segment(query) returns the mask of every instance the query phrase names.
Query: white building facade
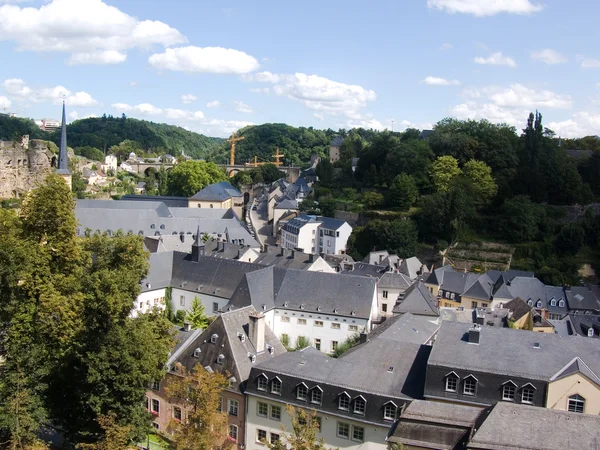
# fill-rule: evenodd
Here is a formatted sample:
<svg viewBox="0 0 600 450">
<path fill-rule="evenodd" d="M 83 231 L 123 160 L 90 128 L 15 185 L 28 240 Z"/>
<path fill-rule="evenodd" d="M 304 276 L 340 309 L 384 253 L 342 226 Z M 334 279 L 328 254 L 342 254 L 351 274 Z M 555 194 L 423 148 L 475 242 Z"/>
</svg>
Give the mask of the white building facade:
<svg viewBox="0 0 600 450">
<path fill-rule="evenodd" d="M 299 249 L 305 253 L 345 254 L 346 250 L 347 242 L 352 232 L 352 227 L 346 222 L 342 220 L 324 217 L 301 215 L 289 221 L 283 228 L 281 234 L 281 246 L 285 248 Z"/>
</svg>

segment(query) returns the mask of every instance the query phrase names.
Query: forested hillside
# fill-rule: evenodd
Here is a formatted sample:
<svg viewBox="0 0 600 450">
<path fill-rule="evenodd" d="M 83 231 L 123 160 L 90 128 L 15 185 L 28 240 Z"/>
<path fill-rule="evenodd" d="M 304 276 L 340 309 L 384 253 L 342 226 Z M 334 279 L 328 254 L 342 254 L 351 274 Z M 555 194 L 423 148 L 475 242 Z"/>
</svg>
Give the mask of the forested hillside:
<svg viewBox="0 0 600 450">
<path fill-rule="evenodd" d="M 37 126 L 33 120 L 23 118 L 11 117 L 7 115 L 0 115 L 0 140 L 19 140 L 22 135 L 29 135 L 31 139 L 48 139 L 48 134 L 43 131 Z"/>
</svg>

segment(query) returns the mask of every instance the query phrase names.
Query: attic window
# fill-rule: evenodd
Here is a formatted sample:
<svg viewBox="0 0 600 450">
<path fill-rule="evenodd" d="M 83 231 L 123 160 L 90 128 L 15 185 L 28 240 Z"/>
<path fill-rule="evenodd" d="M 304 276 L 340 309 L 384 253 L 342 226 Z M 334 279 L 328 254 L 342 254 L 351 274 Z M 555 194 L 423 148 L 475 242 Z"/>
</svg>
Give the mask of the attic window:
<svg viewBox="0 0 600 450">
<path fill-rule="evenodd" d="M 267 349 L 272 356 L 274 353 L 274 347 L 270 345 L 267 345 Z"/>
<path fill-rule="evenodd" d="M 266 305 L 264 304 L 261 305 L 262 310 L 266 310 Z"/>
<path fill-rule="evenodd" d="M 558 304 L 560 308 L 561 307 L 564 307 L 565 305 L 565 303 L 563 299 L 560 299 Z"/>
<path fill-rule="evenodd" d="M 200 348 L 196 348 L 193 355 L 195 358 L 199 358 L 201 353 L 201 349 Z"/>
<path fill-rule="evenodd" d="M 240 332 L 238 332 L 237 335 L 239 338 L 241 342 L 245 342 L 245 334 Z"/>
<path fill-rule="evenodd" d="M 251 363 L 255 363 L 256 361 L 256 355 L 253 354 L 251 355 L 250 356 Z"/>
<path fill-rule="evenodd" d="M 283 306 L 286 307 L 288 307 L 288 302 L 286 302 L 288 301 L 284 302 Z"/>
<path fill-rule="evenodd" d="M 217 334 L 213 334 L 211 337 L 211 343 L 216 344 L 217 342 L 218 336 Z"/>
<path fill-rule="evenodd" d="M 527 302 L 528 305 L 532 307 L 533 306 L 533 302 L 530 298 Z"/>
<path fill-rule="evenodd" d="M 165 225 L 163 224 L 161 224 L 160 227 L 161 230 L 164 230 L 165 229 Z"/>
<path fill-rule="evenodd" d="M 155 224 L 151 224 L 150 227 L 151 229 L 155 229 Z"/>
<path fill-rule="evenodd" d="M 590 327 L 587 332 L 587 336 L 589 337 L 593 337 L 594 335 L 594 329 Z"/>
<path fill-rule="evenodd" d="M 536 304 L 536 305 L 537 308 L 541 308 L 542 307 L 542 303 L 541 300 L 538 300 Z"/>
<path fill-rule="evenodd" d="M 219 354 L 217 358 L 217 364 L 223 364 L 223 362 L 225 358 L 223 354 Z"/>
<path fill-rule="evenodd" d="M 556 306 L 556 299 L 552 298 L 550 302 L 550 306 Z"/>
<path fill-rule="evenodd" d="M 321 306 L 317 306 L 316 310 L 319 311 L 321 311 Z"/>
</svg>

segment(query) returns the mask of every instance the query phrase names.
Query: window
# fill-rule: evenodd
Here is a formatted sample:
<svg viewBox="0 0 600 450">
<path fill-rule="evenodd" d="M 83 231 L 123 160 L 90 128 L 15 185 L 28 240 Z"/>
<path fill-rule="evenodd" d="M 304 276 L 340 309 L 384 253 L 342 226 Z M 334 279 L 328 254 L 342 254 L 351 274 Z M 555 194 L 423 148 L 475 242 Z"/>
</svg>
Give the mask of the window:
<svg viewBox="0 0 600 450">
<path fill-rule="evenodd" d="M 256 439 L 257 443 L 261 443 L 265 442 L 267 437 L 267 433 L 265 430 L 259 429 L 258 428 Z"/>
<path fill-rule="evenodd" d="M 298 318 L 297 321 L 298 325 L 306 325 L 307 322 L 306 319 L 304 319 Z"/>
<path fill-rule="evenodd" d="M 158 390 L 156 391 L 160 390 L 160 382 L 158 381 L 153 381 L 152 384 L 152 389 L 154 390 Z"/>
<path fill-rule="evenodd" d="M 285 323 L 289 323 L 290 322 L 290 318 L 287 316 L 281 316 L 281 322 Z"/>
<path fill-rule="evenodd" d="M 160 411 L 160 404 L 159 400 L 155 399 L 152 399 L 152 412 L 158 415 Z"/>
<path fill-rule="evenodd" d="M 306 401 L 308 396 L 308 389 L 306 385 L 303 384 L 299 384 L 297 388 L 297 399 L 299 400 Z"/>
<path fill-rule="evenodd" d="M 507 382 L 503 387 L 503 389 L 502 400 L 507 401 L 514 401 L 515 397 L 515 393 L 516 389 L 515 385 L 510 382 Z"/>
<path fill-rule="evenodd" d="M 387 312 L 387 307 L 388 305 L 384 303 L 383 305 L 382 303 L 382 312 Z"/>
<path fill-rule="evenodd" d="M 465 379 L 463 389 L 463 393 L 466 395 L 470 395 L 474 396 L 476 393 L 477 381 L 474 377 L 470 376 Z"/>
<path fill-rule="evenodd" d="M 366 400 L 361 397 L 357 397 L 354 401 L 354 413 L 357 414 L 363 415 L 365 414 L 366 406 Z"/>
<path fill-rule="evenodd" d="M 181 421 L 182 419 L 182 411 L 180 407 L 174 406 L 173 409 L 173 418 L 178 421 Z"/>
<path fill-rule="evenodd" d="M 338 422 L 337 425 L 337 436 L 344 439 L 348 439 L 349 437 L 349 424 L 340 422 Z"/>
<path fill-rule="evenodd" d="M 580 413 L 584 413 L 585 403 L 585 398 L 577 394 L 570 396 L 568 400 L 568 411 L 571 412 Z"/>
<path fill-rule="evenodd" d="M 213 334 L 211 337 L 211 343 L 216 344 L 217 342 L 218 336 L 217 334 Z"/>
<path fill-rule="evenodd" d="M 272 405 L 271 407 L 270 418 L 273 420 L 277 420 L 278 422 L 281 418 L 281 407 Z"/>
<path fill-rule="evenodd" d="M 186 296 L 182 295 L 180 297 L 180 306 L 186 307 L 185 306 L 185 297 Z"/>
<path fill-rule="evenodd" d="M 451 293 L 450 298 L 451 300 L 455 300 L 455 294 L 453 293 Z"/>
<path fill-rule="evenodd" d="M 335 352 L 338 346 L 338 341 L 331 341 L 331 351 L 332 353 Z"/>
<path fill-rule="evenodd" d="M 323 321 L 314 321 L 314 326 L 317 327 L 323 327 Z"/>
<path fill-rule="evenodd" d="M 478 305 L 478 303 L 474 301 L 470 302 L 472 303 L 472 309 L 476 309 Z"/>
<path fill-rule="evenodd" d="M 229 425 L 228 433 L 228 437 L 232 440 L 236 442 L 237 442 L 238 432 L 238 427 L 235 425 Z"/>
<path fill-rule="evenodd" d="M 315 338 L 314 340 L 315 348 L 320 351 L 321 349 L 321 339 L 319 338 Z"/>
<path fill-rule="evenodd" d="M 562 299 L 560 300 L 559 301 L 559 307 L 564 307 L 565 305 L 565 303 L 563 299 Z"/>
<path fill-rule="evenodd" d="M 201 350 L 200 348 L 196 348 L 193 355 L 195 358 L 199 358 L 201 354 Z"/>
<path fill-rule="evenodd" d="M 388 292 L 387 290 L 383 290 L 382 294 L 384 299 L 387 299 L 388 297 Z"/>
<path fill-rule="evenodd" d="M 239 403 L 238 401 L 233 399 L 229 399 L 228 402 L 228 411 L 229 415 L 237 416 L 238 414 Z"/>
<path fill-rule="evenodd" d="M 450 293 L 448 292 L 446 292 L 445 295 L 448 300 L 450 297 Z"/>
<path fill-rule="evenodd" d="M 221 412 L 223 409 L 223 397 L 221 396 L 219 396 L 219 402 L 218 406 L 217 411 Z"/>
<path fill-rule="evenodd" d="M 322 429 L 322 420 L 320 416 L 315 416 L 315 420 L 317 423 L 319 433 Z"/>
<path fill-rule="evenodd" d="M 212 309 L 213 313 L 217 313 L 219 309 L 219 306 L 217 302 L 213 302 Z"/>
<path fill-rule="evenodd" d="M 453 374 L 451 374 L 447 376 L 446 381 L 446 386 L 445 390 L 448 392 L 457 392 L 458 378 L 458 377 Z"/>
<path fill-rule="evenodd" d="M 271 393 L 278 395 L 281 395 L 281 381 L 277 378 L 276 378 L 272 380 L 271 385 Z"/>
<path fill-rule="evenodd" d="M 153 421 L 152 426 L 153 428 L 158 430 L 159 428 L 159 424 L 154 422 Z"/>
<path fill-rule="evenodd" d="M 258 416 L 265 417 L 269 416 L 268 415 L 268 403 L 258 402 L 257 407 L 257 412 Z"/>
<path fill-rule="evenodd" d="M 260 375 L 257 380 L 257 389 L 261 391 L 266 391 L 267 389 L 267 379 L 264 375 Z"/>
<path fill-rule="evenodd" d="M 322 400 L 322 391 L 320 390 L 321 389 L 317 387 L 313 389 L 311 393 L 311 403 L 317 404 L 321 404 Z"/>
<path fill-rule="evenodd" d="M 538 300 L 536 304 L 536 305 L 537 308 L 541 308 L 542 307 L 542 303 L 541 300 Z"/>
<path fill-rule="evenodd" d="M 334 322 L 332 323 L 331 324 L 331 328 L 335 329 L 339 329 L 341 328 L 341 324 L 339 323 Z"/>
<path fill-rule="evenodd" d="M 553 297 L 550 302 L 550 306 L 556 306 L 556 301 Z"/>
<path fill-rule="evenodd" d="M 387 403 L 384 407 L 384 419 L 387 420 L 394 420 L 396 419 L 396 415 L 397 409 L 396 405 L 390 402 L 391 403 Z"/>
<path fill-rule="evenodd" d="M 534 390 L 530 388 L 524 388 L 522 391 L 522 403 L 525 403 L 532 404 L 534 399 Z"/>
<path fill-rule="evenodd" d="M 275 444 L 276 442 L 280 440 L 280 435 L 276 433 L 271 433 L 270 436 L 270 440 L 271 444 Z"/>
<path fill-rule="evenodd" d="M 349 325 L 349 328 L 348 326 L 349 331 L 358 331 L 358 326 L 356 325 Z"/>
<path fill-rule="evenodd" d="M 353 426 L 353 429 L 352 440 L 360 442 L 363 442 L 364 438 L 364 428 L 362 427 Z"/>
<path fill-rule="evenodd" d="M 350 398 L 347 393 L 344 393 L 339 396 L 338 403 L 338 409 L 347 411 L 349 410 Z"/>
</svg>

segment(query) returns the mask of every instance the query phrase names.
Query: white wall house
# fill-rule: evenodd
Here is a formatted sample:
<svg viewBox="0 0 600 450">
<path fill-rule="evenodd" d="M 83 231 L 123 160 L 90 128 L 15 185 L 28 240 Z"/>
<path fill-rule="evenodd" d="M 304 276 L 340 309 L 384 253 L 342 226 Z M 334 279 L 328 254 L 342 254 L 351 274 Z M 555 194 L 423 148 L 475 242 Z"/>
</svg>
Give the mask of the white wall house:
<svg viewBox="0 0 600 450">
<path fill-rule="evenodd" d="M 281 246 L 287 248 L 298 248 L 307 253 L 344 254 L 346 250 L 347 241 L 351 234 L 352 228 L 348 223 L 342 220 L 318 216 L 301 215 L 291 220 L 283 227 L 281 235 Z"/>
<path fill-rule="evenodd" d="M 352 227 L 346 222 L 338 219 L 322 218 L 320 219 L 324 219 L 321 226 L 319 228 L 319 253 L 332 254 L 345 254 L 346 250 L 347 242 L 352 232 Z"/>
<path fill-rule="evenodd" d="M 304 221 L 301 219 L 296 218 L 287 223 L 282 230 L 281 237 L 281 246 L 288 249 L 299 249 L 305 253 L 318 253 L 318 236 L 317 231 L 321 223 L 314 221 Z"/>
<path fill-rule="evenodd" d="M 186 311 L 190 310 L 195 297 L 198 297 L 202 303 L 207 317 L 217 315 L 220 310 L 228 303 L 229 299 L 215 295 L 209 295 L 204 293 L 200 293 L 195 291 L 191 291 L 179 288 L 172 288 L 172 309 L 175 313 L 180 310 Z"/>
<path fill-rule="evenodd" d="M 165 308 L 165 288 L 162 288 L 154 290 L 149 290 L 141 293 L 136 299 L 133 306 L 131 313 L 131 317 L 136 317 L 140 314 L 148 313 L 154 308 L 156 307 L 162 310 L 166 309 Z"/>
</svg>

